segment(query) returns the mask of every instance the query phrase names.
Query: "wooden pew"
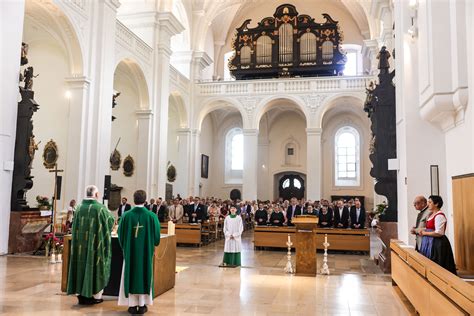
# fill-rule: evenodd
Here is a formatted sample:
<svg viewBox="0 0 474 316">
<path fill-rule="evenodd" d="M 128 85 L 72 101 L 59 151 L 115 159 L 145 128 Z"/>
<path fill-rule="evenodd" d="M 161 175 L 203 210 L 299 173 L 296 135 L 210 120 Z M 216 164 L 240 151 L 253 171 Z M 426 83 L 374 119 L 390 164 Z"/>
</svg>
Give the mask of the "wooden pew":
<svg viewBox="0 0 474 316">
<path fill-rule="evenodd" d="M 296 227 L 285 227 L 263 226 L 255 226 L 254 237 L 254 247 L 257 248 L 264 247 L 287 248 L 286 243 L 288 239 L 288 234 L 290 234 L 292 240 L 295 241 L 295 237 Z M 294 245 L 291 247 L 294 248 Z"/>
<path fill-rule="evenodd" d="M 332 228 L 328 229 L 322 228 L 318 228 L 315 230 L 316 234 L 316 243 L 317 249 L 324 249 L 323 245 L 325 238 L 325 234 L 327 234 L 328 242 L 331 245 L 327 248 L 330 250 L 358 251 L 370 252 L 370 233 L 369 229 L 344 229 Z"/>
<path fill-rule="evenodd" d="M 323 243 L 326 234 L 328 235 L 329 249 L 332 250 L 359 251 L 370 251 L 370 231 L 367 229 L 338 229 L 330 228 L 328 229 L 318 228 L 314 230 L 316 234 L 316 245 L 317 249 L 324 249 Z M 264 247 L 287 248 L 286 244 L 289 233 L 293 240 L 296 231 L 296 227 L 289 227 L 259 226 L 255 226 L 254 239 L 254 248 Z"/>
<path fill-rule="evenodd" d="M 181 224 L 175 224 L 175 233 L 177 240 L 176 239 L 177 244 L 188 244 L 201 246 L 202 243 L 201 238 L 201 224 L 195 224 L 195 225 L 187 223 Z M 168 230 L 168 223 L 160 223 L 161 227 L 161 233 L 167 234 Z"/>
<path fill-rule="evenodd" d="M 390 244 L 391 251 L 392 279 L 420 315 L 474 315 L 474 285 L 469 283 L 454 275 L 398 240 L 392 240 Z"/>
</svg>

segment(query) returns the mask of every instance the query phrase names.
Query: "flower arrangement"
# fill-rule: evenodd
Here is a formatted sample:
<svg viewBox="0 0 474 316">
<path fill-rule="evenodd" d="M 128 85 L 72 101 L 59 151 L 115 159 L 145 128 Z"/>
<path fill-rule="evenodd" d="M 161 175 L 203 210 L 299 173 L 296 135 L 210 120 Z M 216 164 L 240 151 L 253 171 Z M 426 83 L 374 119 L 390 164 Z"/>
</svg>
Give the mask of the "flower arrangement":
<svg viewBox="0 0 474 316">
<path fill-rule="evenodd" d="M 50 250 L 54 249 L 58 250 L 56 251 L 62 250 L 62 243 L 60 239 L 53 235 L 52 231 L 51 233 L 50 233 L 44 237 L 44 242 L 46 254 L 44 255 L 49 256 Z"/>
<path fill-rule="evenodd" d="M 388 208 L 388 206 L 384 200 L 382 203 L 376 205 L 372 213 L 374 217 L 375 218 L 377 219 L 381 216 L 379 215 L 384 215 L 386 211 Z"/>
<path fill-rule="evenodd" d="M 38 207 L 38 208 L 43 209 L 50 209 L 51 205 L 48 197 L 38 195 L 36 198 L 37 203 Z"/>
</svg>

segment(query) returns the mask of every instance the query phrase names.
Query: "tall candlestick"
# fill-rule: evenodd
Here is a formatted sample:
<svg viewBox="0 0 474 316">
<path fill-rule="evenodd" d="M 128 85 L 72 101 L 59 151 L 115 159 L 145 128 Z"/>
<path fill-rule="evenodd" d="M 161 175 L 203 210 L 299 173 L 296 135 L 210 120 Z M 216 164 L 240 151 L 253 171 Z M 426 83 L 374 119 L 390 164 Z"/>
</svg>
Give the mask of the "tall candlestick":
<svg viewBox="0 0 474 316">
<path fill-rule="evenodd" d="M 291 242 L 290 238 L 290 234 L 288 234 L 288 242 Z"/>
</svg>

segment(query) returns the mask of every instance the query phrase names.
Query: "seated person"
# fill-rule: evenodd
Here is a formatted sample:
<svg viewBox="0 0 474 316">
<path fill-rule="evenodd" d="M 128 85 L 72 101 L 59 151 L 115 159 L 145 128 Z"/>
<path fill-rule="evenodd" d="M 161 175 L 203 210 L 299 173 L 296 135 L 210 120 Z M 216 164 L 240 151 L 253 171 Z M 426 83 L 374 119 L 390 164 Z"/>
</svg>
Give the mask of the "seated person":
<svg viewBox="0 0 474 316">
<path fill-rule="evenodd" d="M 356 229 L 361 229 L 365 228 L 365 222 L 366 214 L 365 209 L 361 204 L 360 199 L 355 199 L 354 204 L 350 210 L 351 228 Z"/>
<path fill-rule="evenodd" d="M 333 226 L 333 216 L 332 211 L 327 205 L 323 205 L 320 211 L 319 212 L 319 221 L 318 226 L 321 228 L 329 228 Z"/>
<path fill-rule="evenodd" d="M 276 207 L 271 214 L 270 219 L 270 221 L 269 221 L 272 226 L 283 226 L 284 221 L 285 223 L 285 218 L 283 212 L 281 211 L 281 207 Z"/>
<path fill-rule="evenodd" d="M 255 213 L 255 220 L 258 226 L 259 225 L 267 225 L 268 216 L 267 211 L 263 208 L 263 204 L 259 202 L 257 211 Z"/>
<path fill-rule="evenodd" d="M 318 213 L 316 209 L 315 211 L 313 207 L 310 203 L 305 210 L 304 213 L 304 215 L 318 216 Z"/>
</svg>

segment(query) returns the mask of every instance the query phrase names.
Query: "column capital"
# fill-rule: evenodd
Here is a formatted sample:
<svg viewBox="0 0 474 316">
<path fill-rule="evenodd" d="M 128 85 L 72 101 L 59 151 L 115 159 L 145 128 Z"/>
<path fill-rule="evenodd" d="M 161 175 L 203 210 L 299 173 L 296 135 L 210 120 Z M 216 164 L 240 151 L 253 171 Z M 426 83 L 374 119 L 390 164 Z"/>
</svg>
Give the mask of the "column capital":
<svg viewBox="0 0 474 316">
<path fill-rule="evenodd" d="M 192 56 L 192 60 L 195 64 L 199 65 L 200 69 L 201 70 L 208 66 L 212 64 L 213 60 L 212 59 L 206 52 L 202 51 L 193 51 Z"/>
<path fill-rule="evenodd" d="M 135 112 L 137 116 L 137 119 L 151 119 L 152 116 L 153 118 L 153 111 L 149 109 L 145 109 L 141 110 L 138 110 Z"/>
<path fill-rule="evenodd" d="M 161 34 L 161 31 L 165 31 L 167 36 L 171 37 L 175 35 L 180 34 L 183 30 L 184 32 L 184 27 L 179 21 L 173 14 L 172 12 L 158 12 L 155 17 L 156 26 L 159 27 Z"/>
<path fill-rule="evenodd" d="M 187 136 L 192 134 L 192 130 L 189 128 L 178 128 L 177 131 L 178 136 Z"/>
<path fill-rule="evenodd" d="M 259 130 L 257 129 L 243 129 L 243 135 L 246 136 L 258 136 L 259 132 Z"/>
<path fill-rule="evenodd" d="M 311 136 L 315 135 L 317 136 L 322 134 L 322 128 L 306 128 L 306 130 L 307 136 Z"/>
<path fill-rule="evenodd" d="M 90 85 L 90 81 L 91 82 L 89 78 L 85 76 L 76 76 L 72 77 L 66 77 L 65 80 L 68 86 L 72 89 L 77 89 L 86 88 Z"/>
</svg>

